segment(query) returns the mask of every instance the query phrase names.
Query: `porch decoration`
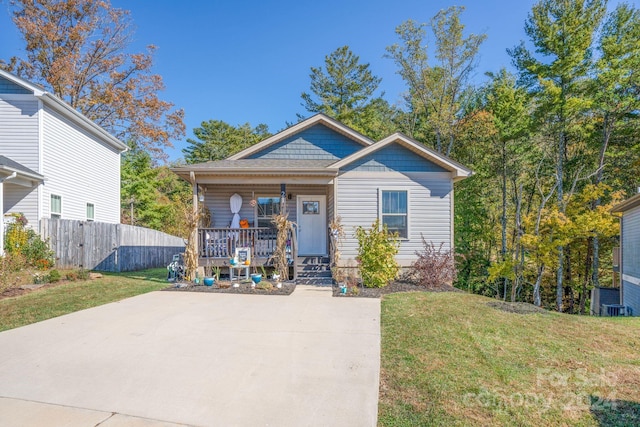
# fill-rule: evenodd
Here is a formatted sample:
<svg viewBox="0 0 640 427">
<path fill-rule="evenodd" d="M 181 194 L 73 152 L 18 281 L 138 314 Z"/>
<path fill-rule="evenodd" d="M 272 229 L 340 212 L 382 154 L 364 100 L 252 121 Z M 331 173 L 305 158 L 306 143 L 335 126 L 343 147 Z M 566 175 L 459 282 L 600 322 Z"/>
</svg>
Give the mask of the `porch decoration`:
<svg viewBox="0 0 640 427">
<path fill-rule="evenodd" d="M 240 228 L 240 217 L 239 213 L 241 209 L 242 205 L 242 198 L 239 194 L 235 193 L 230 197 L 230 207 L 232 214 L 233 212 L 233 217 L 230 228 L 234 229 Z"/>
<path fill-rule="evenodd" d="M 272 216 L 272 222 L 277 230 L 276 244 L 273 255 L 273 263 L 274 269 L 283 275 L 283 280 L 289 280 L 289 262 L 287 254 L 287 243 L 289 231 L 294 232 L 293 227 L 294 223 L 288 220 L 288 213 L 286 205 L 286 198 L 282 196 L 281 201 L 280 213 Z"/>
</svg>

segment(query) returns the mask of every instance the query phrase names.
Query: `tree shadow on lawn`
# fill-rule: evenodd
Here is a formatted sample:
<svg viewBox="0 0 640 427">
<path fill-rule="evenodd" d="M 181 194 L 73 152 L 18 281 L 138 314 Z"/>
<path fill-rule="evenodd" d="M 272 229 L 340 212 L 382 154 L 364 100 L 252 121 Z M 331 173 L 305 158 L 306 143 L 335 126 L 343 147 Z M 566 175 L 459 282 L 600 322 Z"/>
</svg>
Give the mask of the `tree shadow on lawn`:
<svg viewBox="0 0 640 427">
<path fill-rule="evenodd" d="M 640 403 L 636 402 L 621 400 L 612 400 L 590 395 L 591 402 L 590 411 L 600 426 L 607 427 L 615 427 L 640 426 Z"/>
</svg>

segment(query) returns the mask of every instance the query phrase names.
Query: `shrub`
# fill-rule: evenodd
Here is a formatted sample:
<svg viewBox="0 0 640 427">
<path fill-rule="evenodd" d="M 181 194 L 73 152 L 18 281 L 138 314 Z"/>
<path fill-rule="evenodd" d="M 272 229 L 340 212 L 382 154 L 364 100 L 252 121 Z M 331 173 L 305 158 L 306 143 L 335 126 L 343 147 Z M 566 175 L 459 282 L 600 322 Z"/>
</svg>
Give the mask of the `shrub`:
<svg viewBox="0 0 640 427">
<path fill-rule="evenodd" d="M 50 271 L 48 276 L 49 280 L 49 282 L 54 283 L 60 281 L 61 277 L 61 275 L 59 271 L 55 269 L 54 269 Z"/>
<path fill-rule="evenodd" d="M 76 271 L 71 271 L 66 273 L 66 279 L 70 281 L 75 281 L 78 279 L 78 275 Z"/>
<path fill-rule="evenodd" d="M 395 256 L 398 252 L 399 244 L 396 233 L 389 233 L 386 226 L 380 227 L 379 220 L 376 220 L 368 231 L 361 227 L 357 227 L 355 234 L 358 241 L 358 254 L 357 259 L 360 265 L 360 272 L 365 286 L 370 287 L 383 287 L 396 277 L 399 269 Z"/>
<path fill-rule="evenodd" d="M 39 235 L 32 229 L 27 227 L 27 221 L 23 214 L 13 214 L 14 221 L 7 225 L 5 244 L 5 251 L 11 255 L 20 255 L 24 258 L 26 265 L 31 265 L 44 270 L 51 267 L 54 263 L 53 253 L 49 248 L 47 241 L 43 241 Z"/>
<path fill-rule="evenodd" d="M 77 278 L 80 280 L 85 280 L 89 279 L 89 270 L 84 269 L 81 269 L 77 270 Z"/>
<path fill-rule="evenodd" d="M 425 240 L 424 236 L 422 236 L 422 241 L 424 249 L 421 251 L 416 251 L 417 259 L 411 266 L 404 279 L 415 284 L 427 287 L 433 287 L 445 284 L 451 285 L 456 277 L 456 272 L 453 254 L 448 250 L 443 250 L 444 242 L 436 249 L 434 244 Z"/>
</svg>

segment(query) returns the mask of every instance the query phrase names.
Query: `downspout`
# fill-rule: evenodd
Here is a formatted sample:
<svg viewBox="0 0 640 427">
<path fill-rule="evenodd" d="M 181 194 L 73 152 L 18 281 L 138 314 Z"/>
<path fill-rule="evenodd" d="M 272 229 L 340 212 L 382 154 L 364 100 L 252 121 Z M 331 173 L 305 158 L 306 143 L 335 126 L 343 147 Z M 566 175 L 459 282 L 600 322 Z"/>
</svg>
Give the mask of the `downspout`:
<svg viewBox="0 0 640 427">
<path fill-rule="evenodd" d="M 4 236 L 5 232 L 4 223 L 4 182 L 14 178 L 18 175 L 15 171 L 8 176 L 4 178 L 0 179 L 0 256 L 4 256 Z"/>
</svg>

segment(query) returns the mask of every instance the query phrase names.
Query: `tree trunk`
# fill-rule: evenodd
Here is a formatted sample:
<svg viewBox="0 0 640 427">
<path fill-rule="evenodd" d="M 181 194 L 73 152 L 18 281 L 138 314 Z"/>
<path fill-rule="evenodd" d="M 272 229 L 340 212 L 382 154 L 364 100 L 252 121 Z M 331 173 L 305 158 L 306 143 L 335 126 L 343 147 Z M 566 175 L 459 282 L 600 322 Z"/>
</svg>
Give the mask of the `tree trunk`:
<svg viewBox="0 0 640 427">
<path fill-rule="evenodd" d="M 589 279 L 589 273 L 592 267 L 591 263 L 593 250 L 594 246 L 594 240 L 597 238 L 589 238 L 587 242 L 587 252 L 585 262 L 585 272 L 581 291 L 579 301 L 579 313 L 584 316 L 585 312 L 585 308 L 587 291 Z"/>
<path fill-rule="evenodd" d="M 598 166 L 598 170 L 595 179 L 595 184 L 598 185 L 603 182 L 604 172 L 603 174 L 605 156 L 612 130 L 612 126 L 611 119 L 608 114 L 604 114 L 603 123 L 602 143 L 600 148 Z M 597 235 L 593 239 L 593 256 L 591 281 L 594 286 L 599 286 L 599 240 Z M 601 199 L 594 200 L 593 209 L 594 211 L 601 203 Z"/>
<path fill-rule="evenodd" d="M 556 169 L 557 197 L 558 208 L 560 212 L 564 213 L 564 193 L 563 189 L 564 177 L 564 161 L 566 146 L 566 142 L 564 129 L 562 129 L 558 143 L 558 155 Z M 564 251 L 562 246 L 558 246 L 558 265 L 556 275 L 556 307 L 558 312 L 562 312 L 563 304 L 563 290 L 564 268 Z"/>
<path fill-rule="evenodd" d="M 534 301 L 534 305 L 535 305 L 539 307 L 541 306 L 541 301 L 540 290 L 542 278 L 544 272 L 545 266 L 544 264 L 541 264 L 538 268 L 537 276 L 533 292 Z"/>
</svg>

